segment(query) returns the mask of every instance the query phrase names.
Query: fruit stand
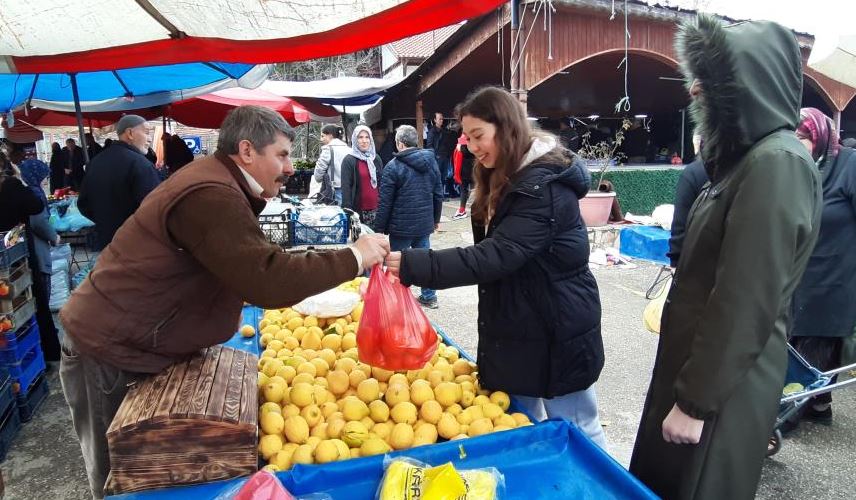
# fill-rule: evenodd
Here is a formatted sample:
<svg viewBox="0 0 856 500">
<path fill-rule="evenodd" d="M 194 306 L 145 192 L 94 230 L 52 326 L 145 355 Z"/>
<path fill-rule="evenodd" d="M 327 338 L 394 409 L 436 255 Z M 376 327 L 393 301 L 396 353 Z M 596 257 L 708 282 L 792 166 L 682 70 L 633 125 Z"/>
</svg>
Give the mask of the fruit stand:
<svg viewBox="0 0 856 500">
<path fill-rule="evenodd" d="M 657 498 L 614 460 L 587 439 L 575 426 L 564 421 L 546 421 L 533 426 L 504 393 L 481 390 L 473 361 L 438 327 L 440 343 L 431 363 L 422 370 L 394 373 L 358 362 L 355 336 L 361 312 L 361 302 L 348 316 L 326 320 L 300 314 L 293 310 L 265 311 L 249 306 L 244 308 L 243 326 L 225 346 L 240 349 L 259 356 L 258 399 L 241 403 L 258 405 L 259 466 L 275 473 L 292 494 L 326 493 L 334 498 L 374 499 L 383 474 L 384 457 L 409 457 L 434 466 L 449 462 L 462 469 L 494 467 L 504 476 L 505 492 L 500 498 Z M 215 498 L 243 482 L 245 478 L 116 495 L 115 499 Z M 339 287 L 354 290 L 359 279 Z"/>
</svg>

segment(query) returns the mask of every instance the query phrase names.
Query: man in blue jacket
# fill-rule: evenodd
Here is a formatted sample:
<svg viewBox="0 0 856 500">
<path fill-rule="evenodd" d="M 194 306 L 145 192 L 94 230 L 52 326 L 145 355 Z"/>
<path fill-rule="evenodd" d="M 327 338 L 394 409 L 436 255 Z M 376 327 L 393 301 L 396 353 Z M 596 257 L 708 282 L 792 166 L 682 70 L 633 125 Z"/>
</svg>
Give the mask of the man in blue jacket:
<svg viewBox="0 0 856 500">
<path fill-rule="evenodd" d="M 145 119 L 137 115 L 124 115 L 117 124 L 116 130 L 119 140 L 114 142 L 90 162 L 78 201 L 78 207 L 83 215 L 95 222 L 99 250 L 106 247 L 122 224 L 135 212 L 145 198 L 160 182 L 157 172 L 151 162 L 144 156 L 148 148 L 148 139 L 149 131 Z"/>
<path fill-rule="evenodd" d="M 412 248 L 430 248 L 430 235 L 437 229 L 440 219 L 444 194 L 442 180 L 433 151 L 418 148 L 416 128 L 408 125 L 398 127 L 395 137 L 396 146 L 399 151 L 383 170 L 380 183 L 379 204 L 373 229 L 375 232 L 388 234 L 392 252 Z M 438 305 L 435 290 L 422 288 L 418 301 L 427 308 L 436 309 Z"/>
</svg>

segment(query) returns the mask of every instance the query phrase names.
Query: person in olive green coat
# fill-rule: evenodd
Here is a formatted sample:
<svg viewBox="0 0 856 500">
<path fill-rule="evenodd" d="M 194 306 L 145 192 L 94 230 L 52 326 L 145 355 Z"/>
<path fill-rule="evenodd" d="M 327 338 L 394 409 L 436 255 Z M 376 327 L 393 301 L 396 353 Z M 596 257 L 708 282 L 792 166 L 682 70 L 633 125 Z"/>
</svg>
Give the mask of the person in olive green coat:
<svg viewBox="0 0 856 500">
<path fill-rule="evenodd" d="M 667 499 L 753 499 L 774 424 L 787 366 L 786 329 L 790 301 L 817 239 L 821 206 L 821 182 L 811 157 L 795 136 L 802 90 L 801 58 L 794 34 L 773 22 L 746 22 L 726 27 L 713 18 L 700 16 L 697 24 L 682 26 L 675 43 L 690 87 L 693 119 L 705 140 L 702 153 L 710 180 L 690 211 L 682 254 L 663 314 L 659 348 L 629 470 L 656 493 Z"/>
</svg>

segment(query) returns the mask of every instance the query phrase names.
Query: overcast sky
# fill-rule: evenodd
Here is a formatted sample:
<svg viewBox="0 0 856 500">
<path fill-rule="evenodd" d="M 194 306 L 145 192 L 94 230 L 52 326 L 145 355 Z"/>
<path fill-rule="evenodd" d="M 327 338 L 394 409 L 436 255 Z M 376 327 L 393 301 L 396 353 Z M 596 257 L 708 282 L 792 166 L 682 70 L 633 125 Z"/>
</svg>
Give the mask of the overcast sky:
<svg viewBox="0 0 856 500">
<path fill-rule="evenodd" d="M 812 34 L 816 39 L 810 61 L 821 59 L 835 48 L 839 36 L 856 35 L 856 0 L 702 0 L 698 2 L 691 0 L 660 0 L 661 3 L 691 8 L 698 3 L 706 5 L 703 10 L 739 19 L 763 19 L 775 21 L 795 30 Z M 656 0 L 648 0 L 649 4 L 659 3 Z"/>
</svg>

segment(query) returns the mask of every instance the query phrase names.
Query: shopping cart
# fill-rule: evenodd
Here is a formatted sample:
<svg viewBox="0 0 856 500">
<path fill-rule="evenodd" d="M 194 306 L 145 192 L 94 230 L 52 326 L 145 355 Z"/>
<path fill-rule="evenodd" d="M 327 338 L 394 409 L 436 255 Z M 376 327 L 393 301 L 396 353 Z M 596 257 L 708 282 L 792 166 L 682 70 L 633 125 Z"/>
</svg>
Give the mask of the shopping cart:
<svg viewBox="0 0 856 500">
<path fill-rule="evenodd" d="M 289 250 L 298 250 L 342 247 L 357 240 L 366 227 L 361 224 L 358 213 L 348 209 L 342 209 L 341 217 L 336 218 L 323 224 L 308 224 L 299 217 L 301 210 L 312 210 L 312 207 L 292 207 L 283 209 L 280 213 L 264 213 L 258 217 L 261 230 L 269 241 Z"/>
<path fill-rule="evenodd" d="M 852 377 L 842 381 L 832 382 L 836 375 L 856 370 L 856 364 L 847 365 L 826 372 L 822 372 L 810 365 L 792 346 L 788 345 L 788 365 L 786 379 L 786 386 L 793 384 L 800 384 L 803 389 L 784 395 L 780 401 L 780 407 L 767 455 L 771 456 L 777 453 L 781 447 L 782 437 L 781 428 L 783 424 L 798 413 L 802 407 L 815 396 L 831 392 L 849 385 L 856 384 L 856 377 Z"/>
</svg>

